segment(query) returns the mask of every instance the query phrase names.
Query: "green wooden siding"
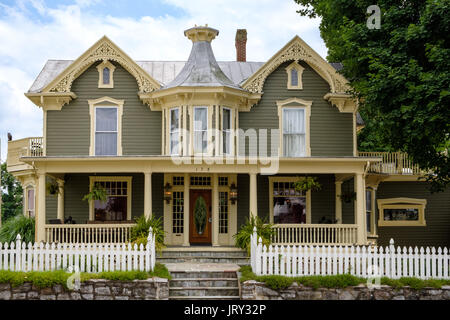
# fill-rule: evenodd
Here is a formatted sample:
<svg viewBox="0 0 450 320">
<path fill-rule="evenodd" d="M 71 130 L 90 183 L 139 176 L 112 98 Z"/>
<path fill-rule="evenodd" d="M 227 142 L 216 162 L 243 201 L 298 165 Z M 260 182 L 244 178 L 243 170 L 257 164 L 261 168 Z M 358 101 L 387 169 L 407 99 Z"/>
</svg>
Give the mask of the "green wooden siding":
<svg viewBox="0 0 450 320">
<path fill-rule="evenodd" d="M 164 179 L 164 174 L 162 173 L 153 173 L 152 176 L 152 203 L 153 215 L 157 218 L 161 218 L 162 223 L 163 223 L 164 211 L 164 201 L 163 197 Z"/>
<path fill-rule="evenodd" d="M 97 64 L 93 65 L 74 81 L 72 90 L 78 97 L 67 105 L 63 106 L 62 111 L 47 111 L 47 156 L 64 156 L 89 155 L 90 137 L 90 118 L 88 101 L 106 96 L 121 100 L 125 100 L 122 121 L 122 139 L 123 155 L 161 155 L 161 112 L 152 111 L 140 101 L 138 94 L 138 87 L 134 77 L 118 64 L 114 63 L 116 67 L 114 74 L 114 89 L 98 88 L 98 77 Z"/>
<path fill-rule="evenodd" d="M 57 202 L 58 196 L 56 195 L 49 195 L 47 192 L 46 197 L 46 222 L 47 222 L 51 219 L 56 219 L 57 217 Z M 52 178 L 46 177 L 46 184 L 52 182 L 54 182 Z"/>
<path fill-rule="evenodd" d="M 382 182 L 378 188 L 377 195 L 377 199 L 395 198 L 402 197 L 424 199 L 428 200 L 425 210 L 426 227 L 378 227 L 378 244 L 384 246 L 388 245 L 390 238 L 394 239 L 396 245 L 405 246 L 423 246 L 450 247 L 450 189 L 440 193 L 431 194 L 427 189 L 427 182 Z"/>
<path fill-rule="evenodd" d="M 355 201 L 351 201 L 350 203 L 347 203 L 341 200 L 342 204 L 342 223 L 347 224 L 354 224 L 355 222 L 355 216 L 354 207 Z M 355 191 L 354 190 L 354 180 L 353 178 L 343 182 L 341 189 L 342 194 Z"/>
<path fill-rule="evenodd" d="M 310 67 L 306 63 L 300 62 L 305 69 L 303 73 L 303 90 L 287 90 L 287 74 L 285 68 L 292 62 L 286 62 L 281 65 L 267 77 L 263 89 L 264 93 L 260 101 L 257 105 L 253 106 L 250 112 L 239 112 L 239 127 L 244 130 L 254 128 L 258 133 L 260 129 L 277 129 L 279 125 L 278 111 L 276 101 L 283 100 L 294 97 L 313 102 L 311 109 L 311 117 L 310 121 L 311 133 L 311 152 L 312 156 L 353 156 L 353 117 L 351 113 L 340 113 L 337 108 L 333 106 L 324 99 L 324 95 L 330 91 L 328 83 L 324 80 Z M 258 144 L 250 144 L 250 150 L 247 137 L 244 150 L 243 138 L 241 138 L 239 149 L 240 154 L 244 153 L 249 154 L 256 153 Z M 268 146 L 267 153 L 270 154 L 270 132 L 268 132 Z"/>
</svg>

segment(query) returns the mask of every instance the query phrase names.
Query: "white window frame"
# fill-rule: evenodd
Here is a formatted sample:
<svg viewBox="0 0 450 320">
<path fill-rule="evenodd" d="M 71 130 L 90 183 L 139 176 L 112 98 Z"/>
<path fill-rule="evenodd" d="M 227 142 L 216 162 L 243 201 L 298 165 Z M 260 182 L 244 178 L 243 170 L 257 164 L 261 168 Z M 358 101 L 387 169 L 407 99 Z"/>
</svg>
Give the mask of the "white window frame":
<svg viewBox="0 0 450 320">
<path fill-rule="evenodd" d="M 127 182 L 127 221 L 131 220 L 132 216 L 132 176 L 89 176 L 90 182 L 89 190 L 91 191 L 93 187 L 96 182 Z M 94 208 L 94 201 L 89 201 L 89 220 L 92 221 L 95 219 Z"/>
<path fill-rule="evenodd" d="M 33 215 L 31 216 L 35 217 L 36 203 L 36 189 L 34 185 L 29 185 L 25 187 L 24 192 L 25 193 L 24 198 L 24 202 L 25 216 L 30 217 L 31 217 L 30 213 L 33 212 Z M 34 209 L 30 211 L 28 193 L 30 191 L 32 190 L 34 194 L 33 193 Z"/>
<path fill-rule="evenodd" d="M 181 108 L 179 107 L 168 108 L 169 113 L 168 120 L 168 154 L 170 155 L 174 155 L 176 156 L 181 155 Z M 177 110 L 178 114 L 178 152 L 173 154 L 172 153 L 171 143 L 172 141 L 171 137 L 172 137 L 171 125 L 172 111 L 175 111 L 173 110 Z"/>
<path fill-rule="evenodd" d="M 304 69 L 299 63 L 295 61 L 285 68 L 288 75 L 287 85 L 287 89 L 290 90 L 302 90 L 303 88 L 302 77 Z M 292 85 L 292 75 L 291 70 L 293 70 L 294 68 L 297 72 L 297 85 Z"/>
<path fill-rule="evenodd" d="M 91 126 L 89 156 L 96 156 L 95 151 L 96 123 L 96 108 L 117 108 L 117 156 L 122 156 L 122 121 L 124 100 L 118 100 L 113 98 L 107 97 L 103 97 L 98 99 L 92 100 L 88 100 L 90 112 Z M 104 156 L 107 157 L 112 157 L 110 156 Z M 98 157 L 103 157 L 102 155 Z"/>
<path fill-rule="evenodd" d="M 391 226 L 395 227 L 398 226 L 426 226 L 425 211 L 427 200 L 423 199 L 407 198 L 390 198 L 386 199 L 377 199 L 378 209 L 378 214 L 379 218 L 378 222 L 378 226 L 388 227 Z M 398 220 L 394 221 L 384 220 L 384 209 L 418 209 L 418 221 L 404 221 Z"/>
<path fill-rule="evenodd" d="M 284 156 L 284 136 L 283 123 L 284 109 L 290 108 L 297 109 L 303 108 L 304 110 L 305 139 L 305 148 L 303 157 L 311 157 L 310 136 L 310 122 L 312 101 L 307 101 L 302 99 L 296 98 L 291 98 L 281 101 L 277 101 L 279 121 L 280 135 L 279 143 L 280 147 L 280 156 L 287 158 L 292 158 Z"/>
<path fill-rule="evenodd" d="M 211 134 L 209 128 L 210 130 L 210 107 L 208 106 L 194 106 L 193 108 L 191 124 L 192 140 L 192 154 L 195 155 L 207 155 L 211 154 L 210 135 Z M 206 122 L 207 144 L 206 151 L 198 152 L 195 151 L 195 133 L 198 132 L 203 132 L 206 130 L 196 130 L 195 127 L 195 113 L 197 109 L 206 109 L 207 114 L 206 115 Z"/>
<path fill-rule="evenodd" d="M 109 88 L 114 88 L 114 79 L 113 74 L 116 68 L 112 63 L 107 60 L 103 60 L 103 62 L 98 65 L 97 68 L 99 75 L 98 88 L 106 88 L 111 89 Z M 105 68 L 109 68 L 110 72 L 109 77 L 109 82 L 108 84 L 104 84 L 103 77 L 103 71 Z"/>
<path fill-rule="evenodd" d="M 288 177 L 278 176 L 276 177 L 269 177 L 269 197 L 270 219 L 270 223 L 274 225 L 273 198 L 274 198 L 273 193 L 273 184 L 276 182 L 294 182 L 298 181 L 298 177 Z M 311 224 L 311 190 L 310 190 L 305 193 L 306 203 L 306 224 Z M 294 224 L 289 224 L 292 225 L 296 225 Z"/>
<path fill-rule="evenodd" d="M 221 130 L 220 143 L 220 153 L 221 155 L 230 156 L 234 155 L 234 134 L 233 136 L 234 128 L 233 122 L 234 116 L 234 111 L 232 108 L 226 107 L 221 107 L 221 115 L 220 120 L 221 118 L 220 126 Z M 229 129 L 227 130 L 229 134 L 229 153 L 225 153 L 223 147 L 224 140 L 223 142 L 224 131 L 223 127 L 224 121 L 223 123 L 224 115 L 224 110 L 228 110 L 230 112 L 229 123 Z"/>
</svg>

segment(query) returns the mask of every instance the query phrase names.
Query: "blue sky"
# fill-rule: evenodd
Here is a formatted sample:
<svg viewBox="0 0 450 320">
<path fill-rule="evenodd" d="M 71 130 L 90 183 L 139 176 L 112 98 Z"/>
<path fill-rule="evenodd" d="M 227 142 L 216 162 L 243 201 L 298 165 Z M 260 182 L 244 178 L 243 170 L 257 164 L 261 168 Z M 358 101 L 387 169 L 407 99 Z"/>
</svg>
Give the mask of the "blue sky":
<svg viewBox="0 0 450 320">
<path fill-rule="evenodd" d="M 319 20 L 299 16 L 296 12 L 299 7 L 291 0 L 151 0 L 135 0 L 131 1 L 119 0 L 0 0 L 0 123 L 1 157 L 2 161 L 6 158 L 7 144 L 6 132 L 11 132 L 14 139 L 36 136 L 42 136 L 42 111 L 34 105 L 24 96 L 41 70 L 46 61 L 50 59 L 75 59 L 105 34 L 110 38 L 135 60 L 187 60 L 192 44 L 183 35 L 184 30 L 193 26 L 207 24 L 221 32 L 212 44 L 217 60 L 235 60 L 234 36 L 237 28 L 246 28 L 248 32 L 247 53 L 247 61 L 266 61 L 297 34 L 321 55 L 325 57 L 327 51 L 319 33 Z"/>
</svg>

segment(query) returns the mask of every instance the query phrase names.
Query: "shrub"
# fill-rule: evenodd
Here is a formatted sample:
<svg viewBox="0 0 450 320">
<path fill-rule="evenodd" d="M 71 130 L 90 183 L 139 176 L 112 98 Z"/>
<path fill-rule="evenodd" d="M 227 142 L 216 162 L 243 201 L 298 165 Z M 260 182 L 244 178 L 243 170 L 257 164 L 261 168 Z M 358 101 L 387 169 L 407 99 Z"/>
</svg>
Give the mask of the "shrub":
<svg viewBox="0 0 450 320">
<path fill-rule="evenodd" d="M 152 227 L 153 233 L 155 236 L 155 248 L 160 254 L 165 247 L 164 242 L 164 235 L 165 233 L 163 229 L 162 224 L 161 218 L 157 218 L 153 215 L 151 219 L 146 219 L 144 215 L 141 215 L 136 221 L 136 226 L 133 227 L 130 232 L 130 241 L 133 245 L 136 244 L 139 246 L 141 244 L 146 245 L 149 232 L 149 228 Z"/>
<path fill-rule="evenodd" d="M 21 214 L 20 214 L 9 219 L 4 223 L 0 229 L 0 242 L 5 243 L 10 243 L 15 241 L 18 234 L 20 234 L 22 241 L 27 243 L 31 242 L 34 243 L 35 239 L 35 218 L 29 218 Z"/>
<path fill-rule="evenodd" d="M 274 234 L 273 225 L 268 223 L 260 218 L 252 216 L 250 219 L 247 219 L 244 225 L 242 225 L 238 233 L 233 236 L 235 240 L 235 244 L 238 248 L 245 249 L 250 255 L 250 242 L 251 236 L 255 227 L 256 227 L 258 239 L 261 237 L 263 245 L 271 245 L 271 238 Z"/>
</svg>

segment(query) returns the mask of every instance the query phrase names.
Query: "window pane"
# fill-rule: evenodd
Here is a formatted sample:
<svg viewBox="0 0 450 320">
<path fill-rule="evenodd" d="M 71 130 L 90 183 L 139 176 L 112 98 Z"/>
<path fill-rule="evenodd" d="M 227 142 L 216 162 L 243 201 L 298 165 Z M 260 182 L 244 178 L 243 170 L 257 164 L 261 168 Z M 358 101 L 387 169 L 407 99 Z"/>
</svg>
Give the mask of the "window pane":
<svg viewBox="0 0 450 320">
<path fill-rule="evenodd" d="M 231 110 L 227 109 L 223 109 L 223 119 L 222 128 L 223 130 L 227 130 L 231 129 Z"/>
<path fill-rule="evenodd" d="M 226 154 L 230 154 L 231 150 L 231 146 L 230 148 L 231 142 L 231 136 L 230 132 L 224 131 L 223 134 L 223 153 Z"/>
<path fill-rule="evenodd" d="M 117 108 L 96 108 L 96 131 L 117 131 Z"/>
<path fill-rule="evenodd" d="M 300 157 L 305 155 L 305 135 L 303 134 L 284 134 L 283 137 L 283 152 L 285 157 Z"/>
<path fill-rule="evenodd" d="M 113 156 L 117 155 L 117 133 L 96 133 L 95 140 L 95 154 L 98 155 Z"/>
<path fill-rule="evenodd" d="M 172 109 L 170 112 L 170 154 L 175 155 L 179 154 L 180 139 L 179 128 L 180 119 L 179 118 L 179 110 L 177 107 L 176 109 Z"/>
<path fill-rule="evenodd" d="M 419 210 L 417 209 L 384 209 L 384 220 L 387 221 L 418 221 L 419 219 Z"/>
<path fill-rule="evenodd" d="M 291 86 L 298 86 L 298 73 L 296 69 L 291 69 Z"/>
<path fill-rule="evenodd" d="M 287 223 L 292 223 L 297 224 L 302 223 L 306 223 L 306 197 L 274 197 L 273 200 L 274 223 L 284 224 Z"/>
<path fill-rule="evenodd" d="M 302 108 L 284 108 L 283 111 L 283 133 L 300 133 L 304 134 L 305 132 L 304 113 L 304 109 Z"/>
<path fill-rule="evenodd" d="M 195 108 L 194 115 L 194 130 L 207 130 L 207 108 Z"/>
<path fill-rule="evenodd" d="M 110 84 L 110 69 L 107 67 L 106 66 L 103 70 L 103 84 L 106 84 L 104 85 Z"/>
<path fill-rule="evenodd" d="M 179 109 L 172 109 L 171 112 L 171 119 L 170 128 L 171 132 L 175 132 L 174 131 L 179 129 Z"/>
<path fill-rule="evenodd" d="M 127 219 L 127 197 L 110 196 L 106 202 L 102 202 L 98 200 L 94 200 L 94 206 L 95 220 L 102 221 L 122 221 Z"/>
<path fill-rule="evenodd" d="M 179 134 L 177 133 L 171 133 L 170 138 L 170 154 L 175 155 L 179 154 Z"/>
</svg>

